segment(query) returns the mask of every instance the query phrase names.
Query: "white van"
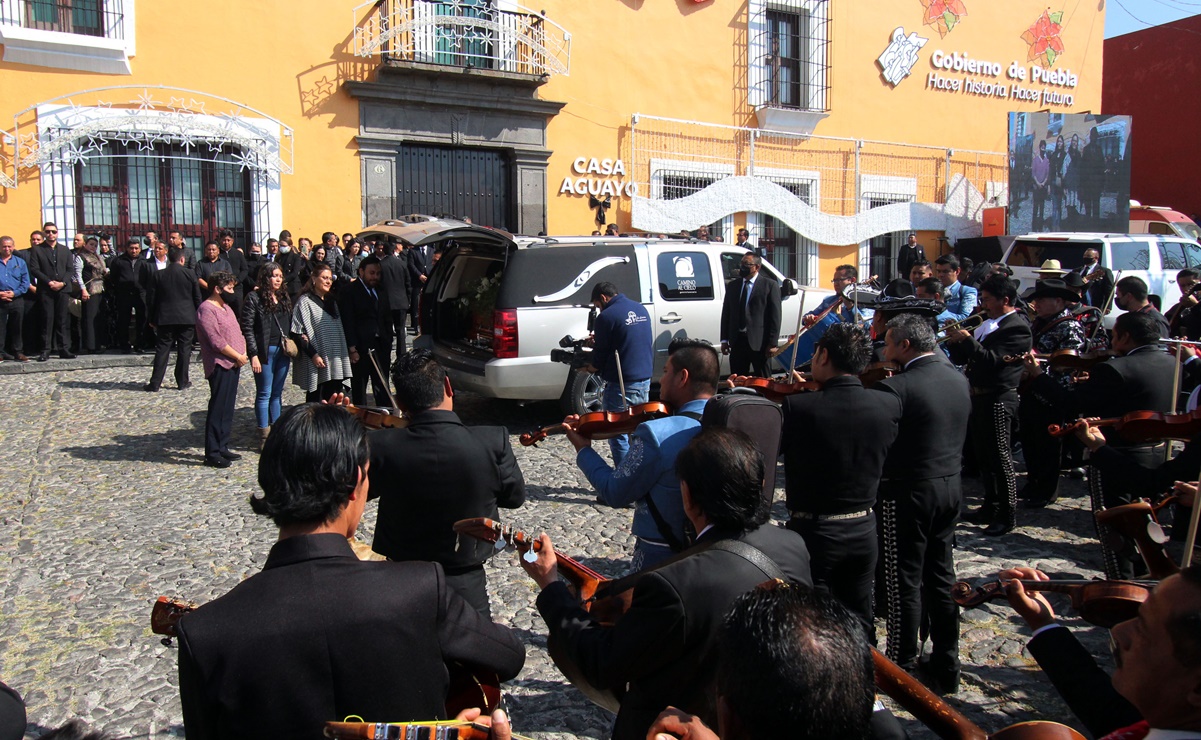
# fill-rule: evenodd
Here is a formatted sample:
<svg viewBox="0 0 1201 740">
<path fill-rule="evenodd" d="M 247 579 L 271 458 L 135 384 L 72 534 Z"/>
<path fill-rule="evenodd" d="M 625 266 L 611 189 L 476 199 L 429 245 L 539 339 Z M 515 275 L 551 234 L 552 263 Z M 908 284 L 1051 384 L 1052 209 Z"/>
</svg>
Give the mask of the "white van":
<svg viewBox="0 0 1201 740">
<path fill-rule="evenodd" d="M 1013 269 L 1015 278 L 1021 282 L 1020 292 L 1032 287 L 1040 276 L 1033 273 L 1048 259 L 1058 260 L 1063 269 L 1073 270 L 1083 265 L 1083 252 L 1090 248 L 1099 250 L 1101 264 L 1113 271 L 1115 281 L 1128 276 L 1138 276 L 1147 283 L 1151 295 L 1159 296 L 1164 311 L 1180 300 L 1180 291 L 1176 284 L 1176 272 L 1186 268 L 1201 268 L 1201 246 L 1195 241 L 1181 237 L 1152 234 L 1050 233 L 1039 233 L 1017 237 L 1001 260 Z M 1106 319 L 1106 325 L 1111 327 L 1113 317 L 1121 311 L 1116 308 Z"/>
<path fill-rule="evenodd" d="M 604 383 L 562 358 L 560 341 L 567 337 L 582 339 L 588 335 L 591 291 L 600 282 L 613 282 L 626 296 L 645 305 L 655 328 L 655 379 L 663 368 L 669 343 L 677 337 L 703 338 L 717 346 L 726 282 L 735 276 L 746 250 L 732 245 L 691 240 L 623 237 L 525 237 L 453 220 L 413 216 L 374 225 L 360 232 L 361 237 L 393 236 L 408 245 L 431 244 L 442 253 L 420 295 L 421 335 L 414 345 L 432 350 L 457 387 L 490 397 L 523 400 L 560 400 L 568 412 L 595 410 Z M 811 310 L 833 291 L 816 289 L 801 290 L 765 260 L 762 274 L 781 283 L 782 308 L 781 343 L 796 330 L 799 312 Z"/>
</svg>

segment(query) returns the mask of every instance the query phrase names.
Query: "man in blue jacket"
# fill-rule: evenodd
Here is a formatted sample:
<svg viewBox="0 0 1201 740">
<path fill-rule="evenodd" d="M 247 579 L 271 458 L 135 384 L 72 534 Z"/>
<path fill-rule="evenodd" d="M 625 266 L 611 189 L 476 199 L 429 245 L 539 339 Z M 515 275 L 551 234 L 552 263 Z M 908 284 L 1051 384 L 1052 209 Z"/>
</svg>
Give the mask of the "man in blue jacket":
<svg viewBox="0 0 1201 740">
<path fill-rule="evenodd" d="M 619 411 L 631 406 L 647 402 L 653 368 L 653 333 L 649 315 L 644 306 L 618 292 L 617 286 L 610 282 L 602 282 L 593 287 L 591 303 L 601 310 L 594 323 L 592 362 L 590 371 L 599 374 L 606 384 L 603 396 L 603 406 L 605 411 Z M 609 440 L 614 466 L 619 467 L 629 447 L 628 435 L 622 435 Z"/>
<path fill-rule="evenodd" d="M 574 431 L 575 416 L 565 420 L 567 438 L 577 450 L 576 463 L 596 490 L 601 501 L 616 508 L 635 503 L 633 530 L 636 540 L 632 570 L 637 571 L 651 566 L 686 548 L 685 516 L 675 464 L 679 453 L 701 429 L 700 419 L 709 398 L 716 393 L 720 364 L 716 349 L 705 340 L 680 338 L 669 345 L 669 356 L 660 381 L 660 399 L 673 410 L 674 415 L 645 422 L 635 431 L 629 452 L 619 466 L 611 469 L 592 447 L 590 441 Z"/>
<path fill-rule="evenodd" d="M 960 271 L 960 264 L 954 255 L 943 255 L 935 261 L 935 274 L 943 286 L 943 293 L 946 310 L 937 317 L 940 323 L 947 321 L 961 321 L 973 312 L 978 302 L 978 294 L 977 289 L 965 286 L 959 281 Z"/>
</svg>

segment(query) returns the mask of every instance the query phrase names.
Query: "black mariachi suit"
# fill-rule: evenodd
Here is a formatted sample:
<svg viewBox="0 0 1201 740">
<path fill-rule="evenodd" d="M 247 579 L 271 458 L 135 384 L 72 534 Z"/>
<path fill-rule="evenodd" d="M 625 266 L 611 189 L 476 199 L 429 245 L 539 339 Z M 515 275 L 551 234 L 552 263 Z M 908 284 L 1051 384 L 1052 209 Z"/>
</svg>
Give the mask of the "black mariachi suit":
<svg viewBox="0 0 1201 740">
<path fill-rule="evenodd" d="M 410 306 L 412 290 L 412 279 L 409 271 L 407 252 L 385 256 L 381 261 L 381 270 L 380 293 L 386 304 L 384 318 L 387 330 L 385 336 L 381 338 L 381 353 L 385 361 L 390 360 L 392 349 L 392 337 L 396 340 L 396 356 L 398 357 L 407 351 L 407 337 L 405 325 L 405 317 Z"/>
<path fill-rule="evenodd" d="M 58 242 L 53 246 L 46 242 L 31 249 L 31 260 L 28 265 L 31 276 L 36 279 L 38 287 L 37 295 L 43 314 L 43 353 L 51 351 L 54 347 L 51 339 L 57 339 L 57 348 L 64 353 L 70 349 L 69 322 L 69 293 L 73 272 L 73 260 L 70 249 Z M 50 281 L 62 282 L 63 286 L 57 291 L 50 289 Z"/>
<path fill-rule="evenodd" d="M 359 362 L 352 364 L 352 404 L 364 404 L 366 400 L 366 389 L 369 378 L 373 389 L 374 401 L 377 406 L 388 407 L 390 403 L 388 393 L 383 380 L 375 371 L 368 353 L 380 350 L 381 327 L 386 319 L 380 308 L 388 305 L 381 299 L 378 288 L 371 292 L 361 279 L 346 286 L 339 299 L 341 318 L 348 348 L 353 347 L 358 351 Z M 380 373 L 387 373 L 388 363 L 377 355 L 376 359 L 379 363 Z"/>
<path fill-rule="evenodd" d="M 819 392 L 795 394 L 785 398 L 782 447 L 785 455 L 787 505 L 792 515 L 787 526 L 803 537 L 810 555 L 814 584 L 827 590 L 862 619 L 869 635 L 874 634 L 872 596 L 878 551 L 876 516 L 873 510 L 886 456 L 896 437 L 902 408 L 898 399 L 866 391 L 856 376 L 839 376 L 827 381 Z M 867 512 L 855 518 L 817 518 L 852 514 Z"/>
<path fill-rule="evenodd" d="M 458 537 L 451 527 L 456 520 L 475 517 L 497 518 L 497 507 L 518 508 L 524 501 L 524 480 L 503 427 L 466 427 L 452 411 L 433 409 L 414 414 L 408 428 L 371 431 L 370 497 L 381 497 L 372 550 L 393 560 L 427 560 L 440 563 L 447 572 L 448 582 L 472 605 L 487 617 L 489 608 L 482 562 L 492 553 L 491 545 Z"/>
<path fill-rule="evenodd" d="M 150 322 L 156 326 L 156 347 L 152 375 L 149 386 L 157 390 L 163 381 L 170 352 L 173 348 L 177 355 L 174 375 L 177 385 L 181 388 L 189 384 L 189 366 L 197 309 L 202 299 L 196 275 L 181 264 L 173 263 L 164 270 L 153 273 L 148 296 Z"/>
<path fill-rule="evenodd" d="M 932 644 L 931 667 L 947 672 L 958 668 L 958 609 L 949 593 L 956 580 L 953 559 L 954 530 L 960 513 L 963 434 L 972 411 L 968 380 L 938 353 L 913 359 L 901 373 L 878 383 L 873 390 L 895 395 L 900 400 L 901 412 L 897 438 L 888 453 L 879 495 L 882 574 L 887 603 L 887 655 L 906 670 L 914 668 L 919 654 L 918 635 L 923 613 L 928 615 Z"/>
<path fill-rule="evenodd" d="M 1110 678 L 1097 664 L 1094 658 L 1077 640 L 1067 627 L 1057 626 L 1045 630 L 1032 638 L 1026 647 L 1074 714 L 1085 726 L 1093 737 L 1100 738 L 1110 733 L 1140 721 L 1142 717 L 1136 708 L 1113 688 Z"/>
<path fill-rule="evenodd" d="M 985 488 L 984 506 L 997 514 L 996 519 L 1004 520 L 1014 515 L 1017 493 L 1010 439 L 1018 403 L 1017 390 L 1023 367 L 1020 357 L 1032 348 L 1032 331 L 1025 318 L 1013 310 L 1002 318 L 996 329 L 981 341 L 971 338 L 950 345 L 950 359 L 958 365 L 966 365 L 965 373 L 971 386 L 972 415 L 969 423 L 971 437 Z"/>
<path fill-rule="evenodd" d="M 146 293 L 151 267 L 146 260 L 140 258 L 134 259 L 123 253 L 112 262 L 108 277 L 116 302 L 115 344 L 127 351 L 131 349 L 129 329 L 131 313 L 134 318 L 135 331 L 133 345 L 141 349 L 146 326 Z"/>
<path fill-rule="evenodd" d="M 1065 388 L 1044 374 L 1032 380 L 1030 388 L 1073 418 L 1081 416 L 1108 418 L 1119 418 L 1132 411 L 1152 411 L 1165 412 L 1171 409 L 1175 362 L 1171 355 L 1157 345 L 1144 345 L 1124 355 L 1091 367 L 1088 380 Z M 1116 550 L 1111 544 L 1116 540 L 1107 527 L 1098 524 L 1098 534 L 1105 560 L 1105 570 L 1108 578 L 1132 578 L 1138 557 L 1130 546 Z M 1088 481 L 1094 511 L 1130 503 L 1135 495 L 1128 488 L 1106 485 L 1104 470 L 1093 466 Z M 1133 459 L 1145 465 L 1156 464 L 1163 459 L 1163 444 L 1134 443 L 1123 438 L 1120 432 L 1109 428 L 1102 429 L 1110 445 L 1120 448 Z"/>
<path fill-rule="evenodd" d="M 425 245 L 406 250 L 406 256 L 408 257 L 411 280 L 410 307 L 410 315 L 413 327 L 418 329 L 420 296 L 425 284 L 419 279 L 423 276 L 428 277 L 433 267 L 433 247 Z"/>
<path fill-rule="evenodd" d="M 558 640 L 588 682 L 603 689 L 628 685 L 613 731 L 612 740 L 642 740 L 655 717 L 668 705 L 696 715 L 711 726 L 716 726 L 715 687 L 718 631 L 733 600 L 770 578 L 763 571 L 735 553 L 708 549 L 645 574 L 635 584 L 631 607 L 613 627 L 603 627 L 579 606 L 579 602 L 561 580 L 543 589 L 536 602 L 553 640 Z M 794 533 L 768 524 L 743 535 L 709 529 L 698 540 L 698 544 L 739 538 L 769 556 L 790 579 L 811 586 L 808 554 L 803 540 Z"/>
<path fill-rule="evenodd" d="M 728 342 L 730 347 L 730 369 L 733 374 L 746 374 L 753 369 L 756 376 L 767 377 L 767 351 L 777 345 L 781 322 L 781 297 L 779 284 L 765 272 L 760 271 L 752 286 L 745 311 L 739 302 L 742 297 L 743 277 L 728 281 L 721 316 L 720 335 L 722 342 Z"/>
<path fill-rule="evenodd" d="M 321 738 L 325 721 L 356 715 L 377 721 L 443 718 L 448 681 L 446 662 L 459 661 L 495 671 L 503 681 L 516 676 L 524 662 L 524 647 L 510 630 L 485 620 L 450 589 L 436 563 L 359 562 L 344 537 L 333 533 L 291 537 L 274 544 L 263 569 L 226 594 L 183 617 L 179 623 L 179 680 L 187 737 L 208 740 L 244 738 Z"/>
</svg>

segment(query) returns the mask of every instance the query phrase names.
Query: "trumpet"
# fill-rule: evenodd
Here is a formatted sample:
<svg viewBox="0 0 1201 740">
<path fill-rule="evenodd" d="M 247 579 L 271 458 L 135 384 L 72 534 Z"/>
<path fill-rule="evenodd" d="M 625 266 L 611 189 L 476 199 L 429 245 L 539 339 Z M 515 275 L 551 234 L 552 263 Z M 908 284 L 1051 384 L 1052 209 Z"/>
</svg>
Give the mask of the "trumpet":
<svg viewBox="0 0 1201 740">
<path fill-rule="evenodd" d="M 944 335 L 937 340 L 940 345 L 947 340 L 951 331 L 957 329 L 969 329 L 974 328 L 983 322 L 985 318 L 985 314 L 981 313 L 974 313 L 964 319 L 946 326 L 939 330 Z"/>
</svg>

